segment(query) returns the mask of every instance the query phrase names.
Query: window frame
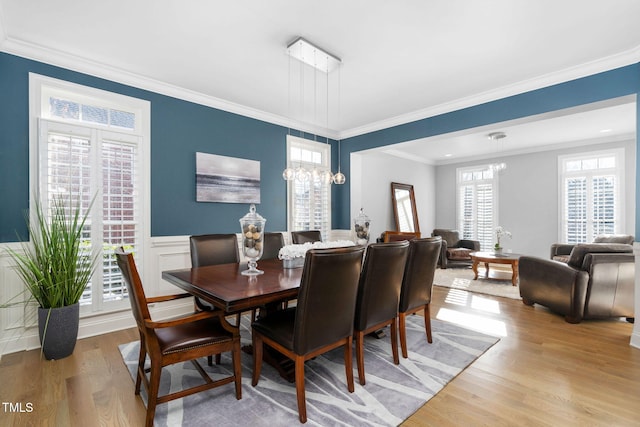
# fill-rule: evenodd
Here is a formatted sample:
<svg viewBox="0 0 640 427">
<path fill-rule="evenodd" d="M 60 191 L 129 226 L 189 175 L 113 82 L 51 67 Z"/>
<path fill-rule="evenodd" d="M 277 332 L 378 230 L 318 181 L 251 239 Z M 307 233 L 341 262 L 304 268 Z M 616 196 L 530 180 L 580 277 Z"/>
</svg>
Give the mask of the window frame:
<svg viewBox="0 0 640 427">
<path fill-rule="evenodd" d="M 319 172 L 326 170 L 331 171 L 331 148 L 330 144 L 307 139 L 291 135 L 287 135 L 286 142 L 286 157 L 287 167 L 295 168 L 301 166 L 311 169 L 315 166 Z M 287 231 L 297 231 L 295 224 L 295 202 L 294 181 L 287 181 Z M 300 148 L 321 153 L 321 160 L 320 164 L 294 160 L 292 158 L 292 148 Z M 327 192 L 326 220 L 324 222 L 327 228 L 317 227 L 313 223 L 313 214 L 309 216 L 311 222 L 310 229 L 317 229 L 322 231 L 323 238 L 326 238 L 331 229 L 331 207 L 332 203 L 331 196 L 331 184 L 326 184 Z"/>
<path fill-rule="evenodd" d="M 614 201 L 614 233 L 621 233 L 625 228 L 625 178 L 625 151 L 623 147 L 604 150 L 558 155 L 558 204 L 559 208 L 558 217 L 558 242 L 568 243 L 568 234 L 565 216 L 567 209 L 566 203 L 565 184 L 566 179 L 573 176 L 585 176 L 587 180 L 587 221 L 585 241 L 580 243 L 592 242 L 595 237 L 595 232 L 593 226 L 593 215 L 588 214 L 593 211 L 593 194 L 589 195 L 593 177 L 604 174 L 615 176 Z M 567 162 L 576 161 L 594 160 L 612 156 L 615 158 L 616 165 L 611 168 L 598 168 L 576 171 L 566 171 Z"/>
<path fill-rule="evenodd" d="M 29 206 L 34 206 L 37 198 L 46 203 L 47 188 L 43 186 L 43 175 L 40 169 L 41 161 L 40 156 L 45 155 L 47 150 L 40 150 L 41 123 L 46 122 L 47 126 L 63 129 L 84 129 L 86 133 L 98 132 L 104 134 L 106 141 L 110 140 L 109 136 L 120 135 L 123 142 L 136 139 L 137 153 L 137 185 L 136 198 L 138 205 L 138 233 L 139 246 L 135 249 L 141 276 L 144 277 L 145 258 L 149 251 L 150 231 L 147 224 L 150 224 L 150 183 L 150 101 L 131 97 L 32 73 L 29 73 L 29 109 L 30 191 Z M 90 122 L 83 122 L 76 120 L 65 120 L 45 113 L 49 105 L 45 100 L 51 95 L 56 96 L 62 94 L 70 96 L 73 101 L 80 100 L 84 102 L 97 102 L 102 106 L 119 108 L 135 113 L 136 123 L 134 129 L 129 129 Z M 80 311 L 81 318 L 94 315 L 118 311 L 131 308 L 127 298 L 115 301 L 102 301 L 94 292 L 91 304 L 82 305 Z M 94 207 L 92 216 L 103 214 Z M 97 267 L 101 269 L 102 264 Z"/>
<path fill-rule="evenodd" d="M 478 240 L 481 244 L 481 250 L 488 251 L 493 247 L 494 241 L 494 231 L 499 223 L 499 173 L 491 169 L 491 164 L 483 164 L 466 167 L 461 167 L 456 169 L 456 225 L 460 233 L 462 239 Z M 479 235 L 478 230 L 477 207 L 477 191 L 474 191 L 473 209 L 474 211 L 473 230 L 470 234 L 464 227 L 465 219 L 463 215 L 462 198 L 462 192 L 464 187 L 471 185 L 477 190 L 478 186 L 490 184 L 492 193 L 492 216 L 490 229 L 486 230 L 488 238 L 482 239 Z M 470 173 L 474 174 L 479 173 L 485 174 L 486 173 L 491 174 L 491 177 L 479 179 L 474 179 L 467 181 L 463 181 L 463 174 Z"/>
</svg>

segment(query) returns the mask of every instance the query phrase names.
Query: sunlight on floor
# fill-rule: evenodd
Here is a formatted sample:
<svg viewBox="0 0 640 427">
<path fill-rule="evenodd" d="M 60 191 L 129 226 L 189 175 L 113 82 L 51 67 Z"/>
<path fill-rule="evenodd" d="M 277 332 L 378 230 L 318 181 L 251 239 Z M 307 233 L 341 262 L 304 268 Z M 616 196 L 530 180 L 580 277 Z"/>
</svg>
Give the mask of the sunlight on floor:
<svg viewBox="0 0 640 427">
<path fill-rule="evenodd" d="M 449 290 L 445 299 L 446 303 L 464 306 L 467 306 L 476 310 L 484 311 L 497 314 L 500 314 L 500 309 L 498 301 L 480 296 L 463 290 L 452 289 Z"/>
<path fill-rule="evenodd" d="M 441 308 L 435 316 L 437 319 L 446 321 L 476 330 L 497 336 L 507 336 L 506 325 L 504 321 L 493 319 L 491 315 L 500 313 L 499 302 L 490 299 L 484 298 L 462 290 L 451 289 L 448 293 L 445 302 L 450 304 L 469 307 L 475 310 L 488 313 L 487 315 L 463 313 L 458 311 L 446 308 Z"/>
</svg>

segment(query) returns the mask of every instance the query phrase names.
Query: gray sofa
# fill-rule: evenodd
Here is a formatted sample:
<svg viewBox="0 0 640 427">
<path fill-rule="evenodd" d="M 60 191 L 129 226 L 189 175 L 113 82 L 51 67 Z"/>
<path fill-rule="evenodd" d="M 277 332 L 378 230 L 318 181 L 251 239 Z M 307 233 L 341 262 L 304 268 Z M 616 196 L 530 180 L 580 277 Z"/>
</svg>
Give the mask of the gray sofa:
<svg viewBox="0 0 640 427">
<path fill-rule="evenodd" d="M 525 305 L 539 304 L 565 316 L 565 320 L 570 323 L 578 323 L 583 319 L 625 317 L 633 323 L 634 310 L 635 263 L 632 245 L 621 243 L 593 243 L 573 245 L 567 263 L 522 255 L 519 262 L 519 280 L 520 294 Z"/>
</svg>

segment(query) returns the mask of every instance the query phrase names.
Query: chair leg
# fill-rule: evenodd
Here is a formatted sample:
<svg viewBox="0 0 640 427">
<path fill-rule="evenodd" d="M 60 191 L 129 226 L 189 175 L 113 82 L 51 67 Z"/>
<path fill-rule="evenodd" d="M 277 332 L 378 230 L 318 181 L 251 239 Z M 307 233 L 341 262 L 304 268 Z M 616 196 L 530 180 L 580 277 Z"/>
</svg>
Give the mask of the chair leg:
<svg viewBox="0 0 640 427">
<path fill-rule="evenodd" d="M 155 363 L 152 359 L 151 366 L 149 382 L 148 397 L 146 420 L 145 427 L 153 427 L 155 412 L 159 390 L 160 379 L 162 367 L 159 363 Z"/>
<path fill-rule="evenodd" d="M 364 331 L 355 331 L 354 336 L 355 334 L 356 357 L 359 381 L 362 386 L 366 384 L 364 368 L 364 357 L 363 352 L 364 342 L 363 344 L 364 338 Z"/>
<path fill-rule="evenodd" d="M 424 308 L 424 317 L 425 327 L 427 338 L 428 343 L 432 343 L 431 321 L 430 320 L 430 304 L 426 304 Z"/>
<path fill-rule="evenodd" d="M 399 313 L 399 319 L 398 317 L 399 324 L 399 328 L 400 342 L 402 353 L 403 358 L 408 358 L 407 344 L 406 337 L 406 313 Z"/>
<path fill-rule="evenodd" d="M 261 338 L 258 333 L 254 331 L 252 334 L 253 360 L 253 369 L 252 386 L 256 386 L 258 383 L 261 371 L 262 362 L 263 354 L 263 343 Z"/>
<path fill-rule="evenodd" d="M 212 366 L 213 364 L 213 357 L 214 356 L 211 355 L 207 356 L 207 362 L 208 366 Z"/>
<path fill-rule="evenodd" d="M 144 367 L 146 359 L 146 351 L 144 339 L 141 338 L 139 356 L 138 367 L 135 386 L 135 396 L 140 394 L 141 383 L 142 379 L 142 375 L 144 375 Z"/>
<path fill-rule="evenodd" d="M 235 385 L 236 397 L 239 401 L 242 397 L 242 382 L 241 359 L 241 350 L 239 340 L 234 346 L 232 353 L 233 365 Z"/>
<path fill-rule="evenodd" d="M 221 362 L 221 354 L 219 353 L 215 355 L 215 361 L 216 365 L 219 365 Z"/>
<path fill-rule="evenodd" d="M 353 343 L 352 336 L 348 336 L 345 348 L 345 368 L 347 380 L 348 391 L 352 393 L 354 392 L 354 380 L 353 376 L 352 355 L 352 347 Z"/>
<path fill-rule="evenodd" d="M 296 354 L 295 359 L 295 379 L 297 400 L 299 415 L 299 419 L 301 423 L 306 423 L 307 419 L 306 410 L 305 383 L 304 372 L 304 357 Z"/>
<path fill-rule="evenodd" d="M 391 332 L 391 344 L 393 359 L 394 364 L 398 365 L 399 363 L 399 357 L 397 344 L 398 344 L 397 318 L 394 318 L 390 326 Z"/>
</svg>

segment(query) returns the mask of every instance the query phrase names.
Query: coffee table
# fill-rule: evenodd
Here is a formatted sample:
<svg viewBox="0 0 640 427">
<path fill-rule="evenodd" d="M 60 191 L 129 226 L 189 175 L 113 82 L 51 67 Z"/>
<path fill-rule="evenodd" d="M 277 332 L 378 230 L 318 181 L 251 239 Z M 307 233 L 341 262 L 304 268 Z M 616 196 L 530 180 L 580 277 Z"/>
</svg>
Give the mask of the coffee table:
<svg viewBox="0 0 640 427">
<path fill-rule="evenodd" d="M 472 267 L 474 274 L 474 280 L 478 280 L 478 264 L 482 262 L 485 266 L 486 272 L 485 278 L 488 278 L 489 274 L 489 263 L 498 264 L 504 264 L 511 265 L 512 271 L 512 285 L 516 287 L 518 275 L 519 254 L 496 254 L 492 252 L 475 252 L 470 255 L 473 262 Z"/>
</svg>

